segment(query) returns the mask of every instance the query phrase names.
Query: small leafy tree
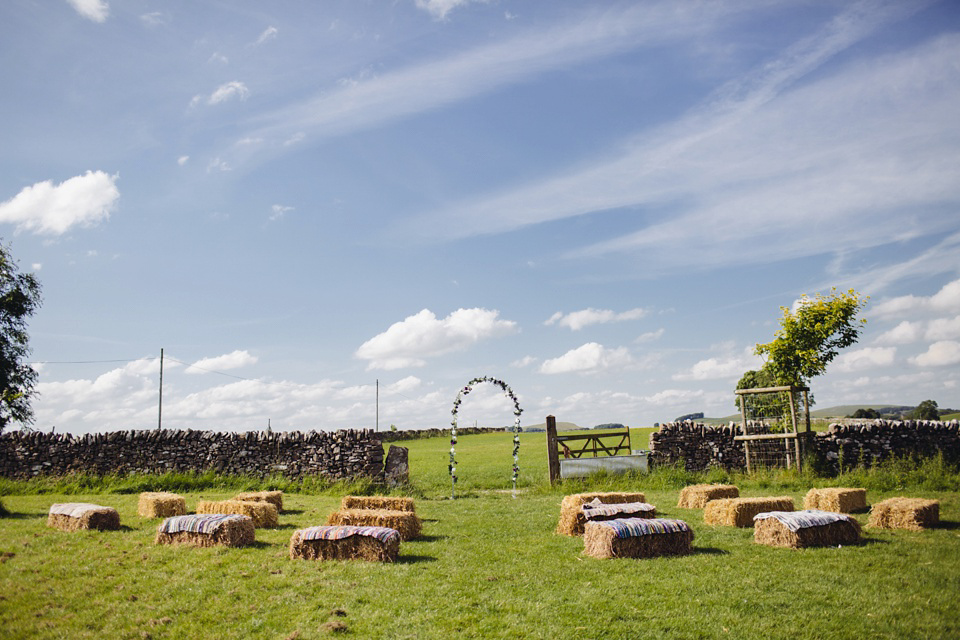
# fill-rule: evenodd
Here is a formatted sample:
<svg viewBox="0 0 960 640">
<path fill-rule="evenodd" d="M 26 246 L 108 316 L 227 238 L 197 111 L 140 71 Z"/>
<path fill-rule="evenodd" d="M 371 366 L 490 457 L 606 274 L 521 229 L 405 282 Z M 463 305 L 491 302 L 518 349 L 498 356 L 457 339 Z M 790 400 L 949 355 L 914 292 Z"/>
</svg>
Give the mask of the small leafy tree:
<svg viewBox="0 0 960 640">
<path fill-rule="evenodd" d="M 33 274 L 21 273 L 16 262 L 12 257 L 9 248 L 0 243 L 0 433 L 13 421 L 27 425 L 33 422 L 33 412 L 30 404 L 37 378 L 37 372 L 25 362 L 30 353 L 29 338 L 26 329 L 26 321 L 41 305 L 40 284 Z"/>
<path fill-rule="evenodd" d="M 871 408 L 858 408 L 850 417 L 854 419 L 881 419 L 881 413 L 875 409 Z"/>
<path fill-rule="evenodd" d="M 926 400 L 921 402 L 912 413 L 912 418 L 919 420 L 939 420 L 939 412 L 938 403 L 933 400 Z"/>
</svg>

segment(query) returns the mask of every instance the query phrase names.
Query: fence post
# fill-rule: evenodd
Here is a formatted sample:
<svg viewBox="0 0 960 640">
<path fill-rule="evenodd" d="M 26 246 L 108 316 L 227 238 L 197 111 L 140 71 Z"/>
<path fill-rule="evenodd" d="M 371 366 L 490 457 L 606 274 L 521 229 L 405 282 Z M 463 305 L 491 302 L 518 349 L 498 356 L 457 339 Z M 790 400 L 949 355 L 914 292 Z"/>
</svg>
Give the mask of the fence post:
<svg viewBox="0 0 960 640">
<path fill-rule="evenodd" d="M 557 443 L 557 439 L 556 418 L 549 414 L 546 418 L 546 427 L 548 455 L 549 478 L 552 485 L 560 479 L 560 466 Z"/>
</svg>

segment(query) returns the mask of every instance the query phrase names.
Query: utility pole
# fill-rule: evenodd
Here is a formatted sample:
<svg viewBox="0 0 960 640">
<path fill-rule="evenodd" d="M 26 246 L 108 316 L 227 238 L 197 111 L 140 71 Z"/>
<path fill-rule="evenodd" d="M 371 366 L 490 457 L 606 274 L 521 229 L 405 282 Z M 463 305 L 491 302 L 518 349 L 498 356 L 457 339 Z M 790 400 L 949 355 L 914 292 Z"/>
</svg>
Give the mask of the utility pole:
<svg viewBox="0 0 960 640">
<path fill-rule="evenodd" d="M 376 379 L 376 413 L 375 432 L 379 432 L 379 379 Z"/>
<path fill-rule="evenodd" d="M 158 416 L 158 430 L 162 429 L 162 403 L 163 381 L 163 371 L 164 351 L 161 347 L 160 362 L 159 391 Z"/>
</svg>

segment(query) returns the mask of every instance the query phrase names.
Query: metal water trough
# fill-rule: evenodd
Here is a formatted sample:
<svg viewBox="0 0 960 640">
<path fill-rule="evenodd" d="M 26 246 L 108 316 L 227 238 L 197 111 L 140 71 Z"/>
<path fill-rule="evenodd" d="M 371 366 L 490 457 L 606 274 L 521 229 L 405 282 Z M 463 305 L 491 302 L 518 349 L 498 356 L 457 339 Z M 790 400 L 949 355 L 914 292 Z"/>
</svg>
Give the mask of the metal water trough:
<svg viewBox="0 0 960 640">
<path fill-rule="evenodd" d="M 586 477 L 593 473 L 603 470 L 612 474 L 632 472 L 645 472 L 649 471 L 648 462 L 649 451 L 634 451 L 631 455 L 576 458 L 568 458 L 560 459 L 560 477 L 564 479 Z"/>
</svg>

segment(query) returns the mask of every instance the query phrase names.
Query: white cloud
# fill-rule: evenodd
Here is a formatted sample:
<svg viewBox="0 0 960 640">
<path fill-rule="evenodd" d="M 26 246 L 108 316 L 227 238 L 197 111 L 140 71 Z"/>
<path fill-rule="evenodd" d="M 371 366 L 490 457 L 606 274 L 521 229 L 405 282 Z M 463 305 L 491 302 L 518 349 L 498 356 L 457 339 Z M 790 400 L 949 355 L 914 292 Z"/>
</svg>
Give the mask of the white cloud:
<svg viewBox="0 0 960 640">
<path fill-rule="evenodd" d="M 32 271 L 39 271 L 42 269 L 43 265 L 42 263 L 33 263 L 31 266 Z"/>
<path fill-rule="evenodd" d="M 120 194 L 116 186 L 117 174 L 112 176 L 102 171 L 87 171 L 84 175 L 73 177 L 55 186 L 50 179 L 25 188 L 13 198 L 0 204 L 0 222 L 15 224 L 17 232 L 27 231 L 42 235 L 62 235 L 75 226 L 89 227 L 108 219 L 115 206 Z"/>
<path fill-rule="evenodd" d="M 499 319 L 499 311 L 476 308 L 466 309 L 461 308 L 440 320 L 430 310 L 424 309 L 418 313 L 392 325 L 385 331 L 362 344 L 355 353 L 356 357 L 369 361 L 368 369 L 392 369 L 425 366 L 425 359 L 463 350 L 482 340 L 511 334 L 517 331 L 516 322 Z"/>
<path fill-rule="evenodd" d="M 633 360 L 628 350 L 624 347 L 609 349 L 598 343 L 590 342 L 568 352 L 557 358 L 547 360 L 541 365 L 539 372 L 546 374 L 558 374 L 575 372 L 580 373 L 590 373 L 612 369 L 622 368 L 632 364 Z"/>
<path fill-rule="evenodd" d="M 921 367 L 936 367 L 960 364 L 960 342 L 954 341 L 939 341 L 930 345 L 927 351 L 911 359 L 912 362 Z"/>
<path fill-rule="evenodd" d="M 636 343 L 645 343 L 654 341 L 658 340 L 663 336 L 665 332 L 664 327 L 652 332 L 646 332 L 637 337 L 635 340 Z"/>
<path fill-rule="evenodd" d="M 668 389 L 656 393 L 645 398 L 646 401 L 655 405 L 674 406 L 679 406 L 703 398 L 705 393 L 701 390 Z"/>
<path fill-rule="evenodd" d="M 925 339 L 936 341 L 960 338 L 960 315 L 953 318 L 941 318 L 930 321 L 925 334 Z"/>
<path fill-rule="evenodd" d="M 960 279 L 949 282 L 936 293 L 931 296 L 920 296 L 908 295 L 891 298 L 883 301 L 873 307 L 871 315 L 882 317 L 929 312 L 945 312 L 960 311 Z"/>
<path fill-rule="evenodd" d="M 537 358 L 533 356 L 526 356 L 522 358 L 514 361 L 509 365 L 515 368 L 525 368 L 537 362 Z"/>
<path fill-rule="evenodd" d="M 754 354 L 752 347 L 744 348 L 741 353 L 733 352 L 732 345 L 723 344 L 718 347 L 725 353 L 720 356 L 703 359 L 694 364 L 688 371 L 675 374 L 671 377 L 677 381 L 693 380 L 738 379 L 747 371 L 757 369 L 763 365 L 763 359 Z"/>
<path fill-rule="evenodd" d="M 194 374 L 202 374 L 219 371 L 235 369 L 255 364 L 259 359 L 245 350 L 235 350 L 233 352 L 219 356 L 200 359 L 189 366 L 186 370 L 187 373 Z"/>
<path fill-rule="evenodd" d="M 214 52 L 208 60 L 208 63 L 221 64 L 229 64 L 229 58 L 223 54 L 219 52 Z"/>
<path fill-rule="evenodd" d="M 217 170 L 224 172 L 231 171 L 232 167 L 224 160 L 217 156 L 209 161 L 206 169 L 208 173 Z"/>
<path fill-rule="evenodd" d="M 189 161 L 190 157 L 189 155 L 181 155 L 177 160 L 178 165 L 180 166 L 184 166 Z"/>
<path fill-rule="evenodd" d="M 275 204 L 271 208 L 271 213 L 269 217 L 269 221 L 276 221 L 282 219 L 288 211 L 294 210 L 294 207 Z"/>
<path fill-rule="evenodd" d="M 903 344 L 909 344 L 918 341 L 923 334 L 922 323 L 918 322 L 902 321 L 901 323 L 880 335 L 876 338 L 875 342 L 879 344 L 888 344 L 892 345 Z"/>
<path fill-rule="evenodd" d="M 277 28 L 273 26 L 269 26 L 266 30 L 264 30 L 253 44 L 255 45 L 261 45 L 277 37 L 278 32 Z"/>
<path fill-rule="evenodd" d="M 72 7 L 83 17 L 95 22 L 102 23 L 109 17 L 109 4 L 103 0 L 67 0 Z"/>
<path fill-rule="evenodd" d="M 572 312 L 566 315 L 560 312 L 556 313 L 544 323 L 548 325 L 558 324 L 576 331 L 590 325 L 618 322 L 640 319 L 647 315 L 648 311 L 642 308 L 638 308 L 618 313 L 611 310 L 604 310 L 589 308 L 583 310 Z"/>
<path fill-rule="evenodd" d="M 207 101 L 210 105 L 218 104 L 234 98 L 244 100 L 249 96 L 249 91 L 247 87 L 243 82 L 237 81 L 232 81 L 220 85 L 210 96 Z"/>
<path fill-rule="evenodd" d="M 869 347 L 841 353 L 835 360 L 837 370 L 844 372 L 852 372 L 873 369 L 893 364 L 896 353 L 896 347 Z"/>
<path fill-rule="evenodd" d="M 161 12 L 151 12 L 140 15 L 140 19 L 146 26 L 153 27 L 160 26 L 166 24 L 168 20 L 167 16 Z"/>
<path fill-rule="evenodd" d="M 478 0 L 420 0 L 415 0 L 416 7 L 426 11 L 432 15 L 436 20 L 444 20 L 449 12 L 458 7 L 467 5 Z M 489 0 L 479 0 L 486 3 Z"/>
</svg>

